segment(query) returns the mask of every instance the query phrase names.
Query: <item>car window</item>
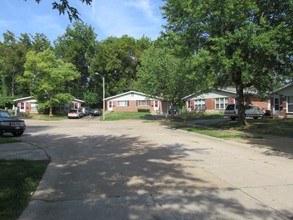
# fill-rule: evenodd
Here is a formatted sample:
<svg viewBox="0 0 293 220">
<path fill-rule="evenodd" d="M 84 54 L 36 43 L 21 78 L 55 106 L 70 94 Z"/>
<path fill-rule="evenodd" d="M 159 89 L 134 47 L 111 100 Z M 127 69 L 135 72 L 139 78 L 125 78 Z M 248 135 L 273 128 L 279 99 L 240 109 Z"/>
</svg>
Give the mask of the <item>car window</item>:
<svg viewBox="0 0 293 220">
<path fill-rule="evenodd" d="M 77 110 L 70 110 L 69 114 L 70 113 L 77 113 Z"/>
<path fill-rule="evenodd" d="M 250 110 L 248 109 L 254 108 L 250 105 L 246 105 L 245 108 L 245 110 Z"/>
<path fill-rule="evenodd" d="M 227 110 L 234 110 L 234 105 L 228 105 L 226 109 Z"/>
</svg>

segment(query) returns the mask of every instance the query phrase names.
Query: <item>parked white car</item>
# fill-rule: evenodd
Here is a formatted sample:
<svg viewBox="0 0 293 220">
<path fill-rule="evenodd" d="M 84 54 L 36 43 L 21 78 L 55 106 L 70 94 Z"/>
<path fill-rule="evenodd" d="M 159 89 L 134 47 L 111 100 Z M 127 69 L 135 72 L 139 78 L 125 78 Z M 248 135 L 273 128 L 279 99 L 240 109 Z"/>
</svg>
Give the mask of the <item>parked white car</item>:
<svg viewBox="0 0 293 220">
<path fill-rule="evenodd" d="M 68 112 L 68 116 L 69 120 L 71 118 L 80 118 L 84 116 L 84 114 L 81 109 L 72 109 Z"/>
<path fill-rule="evenodd" d="M 261 109 L 257 106 L 249 105 L 245 105 L 245 116 L 248 117 L 254 117 L 252 118 L 256 119 L 260 117 L 263 117 L 266 113 L 266 111 Z M 231 120 L 235 120 L 238 116 L 238 105 L 234 104 L 229 104 L 224 112 L 224 116 L 227 117 L 231 118 Z"/>
</svg>

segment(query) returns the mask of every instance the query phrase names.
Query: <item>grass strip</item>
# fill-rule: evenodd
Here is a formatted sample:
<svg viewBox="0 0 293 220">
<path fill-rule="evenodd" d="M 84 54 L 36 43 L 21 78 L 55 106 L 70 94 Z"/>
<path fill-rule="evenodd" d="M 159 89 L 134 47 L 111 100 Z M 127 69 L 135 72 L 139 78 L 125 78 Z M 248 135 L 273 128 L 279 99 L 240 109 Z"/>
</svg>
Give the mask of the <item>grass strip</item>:
<svg viewBox="0 0 293 220">
<path fill-rule="evenodd" d="M 225 130 L 212 129 L 203 127 L 188 126 L 178 125 L 172 125 L 171 128 L 180 129 L 187 131 L 205 135 L 213 137 L 225 139 L 240 138 L 244 139 L 245 138 L 254 138 L 253 136 L 248 134 L 237 132 L 228 132 Z"/>
<path fill-rule="evenodd" d="M 17 219 L 27 205 L 32 194 L 36 189 L 45 171 L 49 161 L 40 161 L 18 160 L 0 160 L 0 219 L 4 220 L 13 219 Z"/>
<path fill-rule="evenodd" d="M 105 115 L 105 120 L 109 121 L 118 120 L 135 119 L 143 118 L 143 117 L 151 115 L 149 114 L 151 113 L 141 112 L 110 112 Z"/>
<path fill-rule="evenodd" d="M 7 137 L 0 137 L 0 144 L 13 143 L 17 142 L 21 142 L 21 140 L 13 138 Z"/>
</svg>

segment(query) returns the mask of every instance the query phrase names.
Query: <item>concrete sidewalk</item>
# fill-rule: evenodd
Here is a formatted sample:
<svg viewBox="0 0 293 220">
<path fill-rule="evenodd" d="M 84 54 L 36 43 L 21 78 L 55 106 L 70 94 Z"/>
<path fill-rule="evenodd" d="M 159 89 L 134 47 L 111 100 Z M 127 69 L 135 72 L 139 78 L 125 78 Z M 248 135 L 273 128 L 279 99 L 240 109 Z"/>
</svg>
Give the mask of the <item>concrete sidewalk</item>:
<svg viewBox="0 0 293 220">
<path fill-rule="evenodd" d="M 21 142 L 13 142 L 15 143 L 1 144 L 0 145 L 0 159 L 17 159 L 36 160 L 48 160 L 49 158 L 45 151 L 44 150 L 40 148 L 27 143 Z"/>
</svg>

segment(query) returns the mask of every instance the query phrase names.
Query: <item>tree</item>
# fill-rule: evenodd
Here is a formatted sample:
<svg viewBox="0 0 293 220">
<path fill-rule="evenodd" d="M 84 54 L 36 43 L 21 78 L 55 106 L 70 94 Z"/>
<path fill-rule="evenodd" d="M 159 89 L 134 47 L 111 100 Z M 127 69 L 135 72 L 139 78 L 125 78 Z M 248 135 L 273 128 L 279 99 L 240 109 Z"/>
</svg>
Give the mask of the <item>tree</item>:
<svg viewBox="0 0 293 220">
<path fill-rule="evenodd" d="M 274 2 L 267 0 L 262 1 L 250 0 L 245 1 L 233 0 L 213 0 L 209 1 L 193 0 L 195 1 L 185 0 L 180 1 L 174 0 L 165 0 L 164 12 L 164 16 L 167 20 L 165 37 L 176 41 L 177 47 L 184 56 L 196 56 L 204 61 L 200 67 L 195 65 L 193 69 L 197 69 L 198 74 L 204 74 L 209 78 L 214 79 L 214 86 L 221 87 L 229 86 L 234 84 L 237 91 L 237 98 L 239 106 L 239 124 L 246 124 L 245 118 L 244 99 L 244 89 L 252 87 L 256 88 L 260 93 L 271 90 L 276 82 L 287 79 L 292 80 L 292 37 L 293 29 L 292 20 L 293 2 L 290 0 L 279 0 Z"/>
<path fill-rule="evenodd" d="M 70 102 L 73 98 L 71 94 L 65 92 L 65 83 L 73 80 L 79 77 L 79 74 L 73 64 L 63 62 L 61 59 L 57 59 L 53 51 L 49 48 L 44 51 L 37 53 L 34 51 L 29 51 L 26 56 L 25 71 L 22 77 L 19 76 L 17 80 L 21 83 L 27 83 L 31 92 L 31 95 L 38 100 L 38 107 L 49 108 L 49 115 L 52 116 L 52 108 L 55 107 L 60 106 L 67 102 Z"/>
<path fill-rule="evenodd" d="M 110 37 L 103 41 L 98 43 L 96 47 L 96 52 L 91 64 L 90 70 L 91 68 L 93 82 L 95 83 L 94 87 L 102 87 L 102 81 L 100 77 L 94 76 L 94 73 L 97 72 L 104 76 L 106 81 L 106 94 L 110 96 L 114 95 L 131 90 L 134 88 L 136 77 L 136 67 L 140 64 L 141 60 L 141 56 L 144 50 L 148 48 L 152 44 L 149 38 L 143 37 L 137 40 L 132 37 L 125 35 L 120 38 L 114 37 Z"/>
<path fill-rule="evenodd" d="M 1 78 L 3 86 L 2 87 L 2 93 L 7 95 L 10 96 L 14 96 L 15 94 L 15 80 L 17 76 L 22 74 L 24 70 L 23 68 L 25 57 L 26 52 L 27 52 L 26 48 L 23 44 L 18 41 L 13 32 L 9 31 L 5 32 L 7 33 L 3 33 L 3 36 L 4 40 L 0 48 L 0 56 L 2 60 L 2 63 Z"/>
<path fill-rule="evenodd" d="M 67 13 L 69 20 L 72 21 L 73 19 L 76 20 L 80 20 L 79 15 L 79 13 L 77 9 L 73 7 L 69 4 L 68 0 L 60 0 L 60 3 L 59 3 L 55 1 L 52 2 L 52 7 L 54 10 L 58 10 L 59 14 L 63 14 Z M 83 3 L 87 3 L 85 4 L 89 5 L 91 4 L 93 0 L 79 0 Z M 34 0 L 39 4 L 42 1 L 40 0 Z M 28 0 L 24 0 L 26 1 Z"/>
<path fill-rule="evenodd" d="M 138 90 L 147 94 L 153 97 L 161 97 L 175 105 L 181 104 L 181 100 L 191 88 L 197 86 L 193 82 L 191 77 L 192 73 L 188 71 L 188 67 L 190 60 L 184 60 L 179 58 L 174 55 L 172 49 L 164 48 L 158 48 L 153 46 L 146 50 L 142 57 L 141 66 L 138 67 L 137 76 L 137 85 Z"/>
<path fill-rule="evenodd" d="M 69 62 L 75 65 L 78 71 L 81 75 L 79 78 L 67 84 L 67 88 L 73 95 L 82 97 L 83 92 L 89 90 L 90 84 L 89 78 L 90 76 L 89 71 L 90 63 L 94 56 L 95 52 L 96 39 L 97 35 L 94 33 L 94 29 L 90 26 L 87 25 L 82 22 L 75 22 L 72 28 L 68 26 L 64 35 L 58 37 L 56 41 L 54 41 L 55 51 L 58 57 L 63 59 L 65 62 Z"/>
<path fill-rule="evenodd" d="M 51 47 L 50 42 L 44 34 L 37 34 L 33 36 L 26 33 L 22 33 L 20 37 L 16 37 L 13 32 L 9 31 L 3 33 L 3 43 L 0 42 L 0 58 L 1 62 L 0 73 L 0 81 L 2 81 L 0 86 L 1 90 L 1 95 L 7 97 L 11 97 L 19 95 L 28 95 L 29 93 L 26 86 L 17 84 L 15 80 L 19 75 L 23 75 L 24 71 L 24 66 L 26 53 L 30 50 L 34 50 L 38 52 L 43 51 L 48 48 Z"/>
<path fill-rule="evenodd" d="M 97 92 L 93 92 L 87 91 L 84 93 L 84 99 L 85 103 L 91 107 L 97 107 L 99 103 L 99 99 L 102 100 L 102 97 L 101 99 L 102 95 L 101 97 L 98 97 L 98 93 Z"/>
</svg>

